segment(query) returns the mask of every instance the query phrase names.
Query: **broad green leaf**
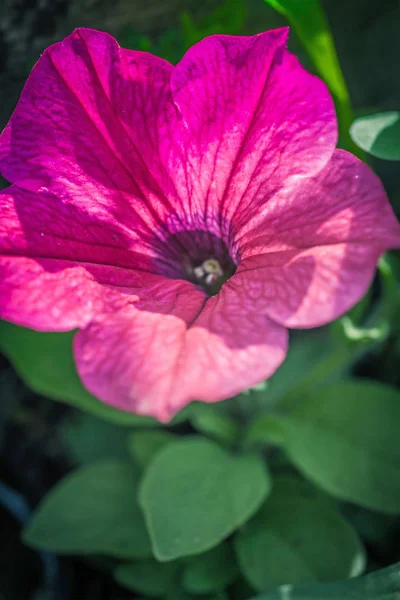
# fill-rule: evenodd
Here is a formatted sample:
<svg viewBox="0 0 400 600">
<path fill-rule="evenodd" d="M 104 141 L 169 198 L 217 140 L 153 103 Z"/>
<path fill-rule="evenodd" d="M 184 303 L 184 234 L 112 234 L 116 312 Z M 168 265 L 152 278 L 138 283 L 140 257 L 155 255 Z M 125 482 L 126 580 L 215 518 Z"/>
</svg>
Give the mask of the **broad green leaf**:
<svg viewBox="0 0 400 600">
<path fill-rule="evenodd" d="M 331 580 L 355 576 L 362 572 L 365 560 L 363 547 L 351 525 L 336 511 L 331 503 L 304 481 L 290 477 L 281 477 L 275 481 L 272 493 L 261 509 L 235 536 L 235 546 L 242 572 L 255 589 L 262 590 L 269 586 L 291 583 Z"/>
<path fill-rule="evenodd" d="M 157 425 L 157 421 L 153 419 L 136 415 L 115 409 L 99 401 L 84 388 L 76 371 L 72 351 L 72 342 L 75 332 L 55 333 L 43 333 L 20 327 L 4 321 L 0 321 L 0 349 L 9 359 L 26 384 L 36 392 L 52 399 L 64 402 L 101 418 L 123 425 L 134 425 L 138 426 Z"/>
<path fill-rule="evenodd" d="M 278 12 L 284 16 L 295 31 L 310 59 L 317 74 L 325 81 L 334 99 L 338 116 L 341 137 L 345 147 L 357 154 L 361 153 L 353 143 L 349 134 L 349 129 L 353 119 L 353 115 L 349 95 L 336 52 L 334 40 L 331 33 L 330 28 L 321 4 L 320 0 L 264 0 Z"/>
<path fill-rule="evenodd" d="M 333 384 L 312 394 L 296 408 L 288 418 L 281 420 L 281 441 L 291 461 L 310 479 L 319 486 L 338 498 L 356 503 L 364 507 L 388 513 L 400 513 L 400 455 L 399 434 L 400 412 L 400 391 L 377 382 L 355 379 Z"/>
<path fill-rule="evenodd" d="M 30 546 L 52 550 L 60 553 L 81 554 L 89 553 L 106 554 L 123 558 L 143 558 L 151 556 L 150 542 L 137 501 L 137 477 L 130 464 L 114 460 L 108 460 L 80 468 L 63 478 L 49 493 L 40 504 L 24 532 L 24 540 Z"/>
<path fill-rule="evenodd" d="M 251 599 L 252 600 L 398 600 L 400 591 L 400 563 L 355 579 L 344 581 L 325 584 L 303 585 L 299 586 L 285 585 L 275 590 L 268 591 Z"/>
<path fill-rule="evenodd" d="M 173 441 L 177 438 L 171 433 L 162 429 L 157 429 L 155 430 L 139 430 L 132 433 L 129 437 L 128 445 L 130 453 L 136 464 L 141 468 L 145 468 L 155 455 L 167 444 Z"/>
<path fill-rule="evenodd" d="M 104 459 L 113 458 L 123 460 L 129 460 L 130 455 L 128 450 L 129 430 L 125 428 L 95 417 L 87 413 L 75 412 L 62 424 L 62 436 L 70 458 L 79 463 L 84 464 Z"/>
<path fill-rule="evenodd" d="M 115 580 L 123 586 L 133 591 L 153 597 L 158 597 L 163 596 L 168 593 L 173 584 L 176 573 L 178 567 L 178 563 L 160 563 L 153 559 L 148 559 L 118 566 L 113 573 Z"/>
<path fill-rule="evenodd" d="M 187 565 L 183 573 L 182 582 L 187 591 L 197 594 L 203 594 L 208 593 L 225 588 L 235 580 L 239 573 L 234 553 L 229 543 L 223 543 L 205 553 L 195 556 Z"/>
<path fill-rule="evenodd" d="M 358 118 L 352 124 L 350 130 L 350 134 L 354 142 L 361 148 L 376 157 L 388 160 L 400 160 L 400 111 L 388 111 Z"/>
<path fill-rule="evenodd" d="M 214 547 L 241 525 L 256 511 L 270 490 L 270 480 L 261 457 L 254 454 L 231 454 L 212 441 L 199 437 L 193 437 L 168 444 L 154 457 L 142 479 L 139 494 L 139 500 L 143 510 L 152 542 L 154 554 L 158 560 L 165 561 L 192 554 L 198 554 Z"/>
</svg>

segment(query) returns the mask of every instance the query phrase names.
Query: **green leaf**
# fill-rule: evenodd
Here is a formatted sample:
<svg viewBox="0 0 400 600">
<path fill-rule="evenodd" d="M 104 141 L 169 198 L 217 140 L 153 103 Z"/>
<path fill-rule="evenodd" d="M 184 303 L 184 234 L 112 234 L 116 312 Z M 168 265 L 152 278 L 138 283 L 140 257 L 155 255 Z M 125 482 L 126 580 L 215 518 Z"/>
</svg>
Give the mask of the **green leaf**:
<svg viewBox="0 0 400 600">
<path fill-rule="evenodd" d="M 270 479 L 260 456 L 252 454 L 231 454 L 213 442 L 199 437 L 194 437 L 169 444 L 158 453 L 150 464 L 142 479 L 139 494 L 139 500 L 144 512 L 153 547 L 154 554 L 158 560 L 165 561 L 192 554 L 198 554 L 214 547 L 241 525 L 255 512 L 270 490 Z"/>
<path fill-rule="evenodd" d="M 228 415 L 222 413 L 219 406 L 199 403 L 193 406 L 193 412 L 190 421 L 193 427 L 198 431 L 225 444 L 232 444 L 238 441 L 240 433 L 239 425 Z"/>
<path fill-rule="evenodd" d="M 114 458 L 122 460 L 129 460 L 130 457 L 128 449 L 128 430 L 122 427 L 98 418 L 86 413 L 76 412 L 63 423 L 62 430 L 62 436 L 70 458 L 78 463 L 83 464 L 105 459 Z"/>
<path fill-rule="evenodd" d="M 321 4 L 320 0 L 264 0 L 278 12 L 284 16 L 295 31 L 310 59 L 317 74 L 325 81 L 334 99 L 338 116 L 340 132 L 342 141 L 346 148 L 359 155 L 360 151 L 353 143 L 349 133 L 349 129 L 353 119 L 353 113 L 347 88 L 339 62 L 330 28 Z"/>
<path fill-rule="evenodd" d="M 249 430 L 258 425 L 258 420 L 270 416 L 272 409 L 286 411 L 299 402 L 299 398 L 306 394 L 317 385 L 324 385 L 343 376 L 343 372 L 349 369 L 349 365 L 356 355 L 353 348 L 343 348 L 343 344 L 339 345 L 334 337 L 326 327 L 319 330 L 305 333 L 295 333 L 289 347 L 287 358 L 275 374 L 269 379 L 267 388 L 263 391 L 253 392 L 248 396 L 241 394 L 228 402 L 232 403 L 237 402 L 250 422 L 248 426 Z"/>
<path fill-rule="evenodd" d="M 246 5 L 244 0 L 227 0 L 218 4 L 213 11 L 207 11 L 203 18 L 195 22 L 190 14 L 185 11 L 180 14 L 180 20 L 183 32 L 184 45 L 186 50 L 203 38 L 215 34 L 230 34 L 228 35 L 240 34 L 245 23 L 246 17 Z"/>
<path fill-rule="evenodd" d="M 150 542 L 137 501 L 137 477 L 130 464 L 114 460 L 108 460 L 78 469 L 61 480 L 42 501 L 24 532 L 24 539 L 27 544 L 37 548 L 42 548 L 62 553 L 84 554 L 88 553 L 106 554 L 123 558 L 142 558 L 151 556 Z"/>
<path fill-rule="evenodd" d="M 320 330 L 296 334 L 290 344 L 288 353 L 284 362 L 268 381 L 268 385 L 265 391 L 256 393 L 260 396 L 264 395 L 267 409 L 277 403 L 294 389 L 301 385 L 304 380 L 308 381 L 310 372 L 318 366 L 333 351 L 333 341 L 330 337 L 327 329 Z"/>
<path fill-rule="evenodd" d="M 208 593 L 222 589 L 229 585 L 235 580 L 238 575 L 238 570 L 234 553 L 229 543 L 224 543 L 219 545 L 207 552 L 196 556 L 188 563 L 183 573 L 183 577 L 182 582 L 187 591 L 197 594 L 203 594 Z"/>
<path fill-rule="evenodd" d="M 173 441 L 176 439 L 174 435 L 168 431 L 159 429 L 157 430 L 139 430 L 132 433 L 129 437 L 128 445 L 131 455 L 135 462 L 141 469 L 145 468 L 156 454 L 167 444 Z"/>
<path fill-rule="evenodd" d="M 287 419 L 282 419 L 282 443 L 290 459 L 309 479 L 336 497 L 353 502 L 365 507 L 388 513 L 400 513 L 400 455 L 399 434 L 400 412 L 400 394 L 398 390 L 374 381 L 362 380 L 349 380 L 331 385 L 312 394 L 295 409 Z"/>
<path fill-rule="evenodd" d="M 268 591 L 263 594 L 253 598 L 250 600 L 398 600 L 400 589 L 400 563 L 397 564 L 356 579 L 326 584 L 294 586 L 288 585 L 281 586 L 279 589 Z"/>
<path fill-rule="evenodd" d="M 275 481 L 272 493 L 261 509 L 235 536 L 235 546 L 242 572 L 255 589 L 262 590 L 267 587 L 288 583 L 299 583 L 317 580 L 329 580 L 355 576 L 363 570 L 365 559 L 363 547 L 351 525 L 335 510 L 330 502 L 308 484 L 301 480 L 289 477 L 281 477 Z"/>
<path fill-rule="evenodd" d="M 123 425 L 134 425 L 139 426 L 158 425 L 157 421 L 153 419 L 136 415 L 115 409 L 99 401 L 84 388 L 76 371 L 72 351 L 72 342 L 75 332 L 57 333 L 43 333 L 20 327 L 4 321 L 0 321 L 0 349 L 10 360 L 19 374 L 28 386 L 38 393 L 53 399 L 64 402 L 101 418 Z"/>
<path fill-rule="evenodd" d="M 178 567 L 178 563 L 160 563 L 152 559 L 148 559 L 129 564 L 124 564 L 119 566 L 114 570 L 113 574 L 116 581 L 123 586 L 133 591 L 141 593 L 153 597 L 158 597 L 166 595 L 173 584 L 176 573 Z"/>
<path fill-rule="evenodd" d="M 376 157 L 388 160 L 400 160 L 400 111 L 388 111 L 358 118 L 352 124 L 350 130 L 350 134 L 354 142 L 361 148 Z"/>
</svg>

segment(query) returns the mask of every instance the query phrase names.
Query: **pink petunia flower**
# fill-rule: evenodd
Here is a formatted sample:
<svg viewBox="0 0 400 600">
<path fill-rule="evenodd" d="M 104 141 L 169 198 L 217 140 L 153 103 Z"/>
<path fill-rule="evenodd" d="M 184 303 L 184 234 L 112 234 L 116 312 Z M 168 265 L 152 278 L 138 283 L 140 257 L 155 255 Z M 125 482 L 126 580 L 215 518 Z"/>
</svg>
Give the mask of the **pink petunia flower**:
<svg viewBox="0 0 400 600">
<path fill-rule="evenodd" d="M 73 347 L 78 371 L 86 387 L 101 400 L 116 407 L 166 420 L 193 399 L 214 402 L 231 396 L 270 376 L 286 358 L 288 329 L 320 326 L 340 316 L 362 297 L 371 282 L 378 257 L 389 248 L 400 246 L 400 230 L 379 180 L 367 166 L 345 151 L 336 150 L 337 128 L 333 104 L 324 83 L 304 70 L 286 49 L 287 29 L 279 29 L 251 37 L 211 36 L 191 48 L 177 66 L 146 53 L 122 49 L 110 35 L 82 28 L 44 53 L 30 75 L 16 109 L 0 139 L 0 171 L 13 185 L 0 194 L 0 318 L 44 332 L 78 329 Z"/>
</svg>

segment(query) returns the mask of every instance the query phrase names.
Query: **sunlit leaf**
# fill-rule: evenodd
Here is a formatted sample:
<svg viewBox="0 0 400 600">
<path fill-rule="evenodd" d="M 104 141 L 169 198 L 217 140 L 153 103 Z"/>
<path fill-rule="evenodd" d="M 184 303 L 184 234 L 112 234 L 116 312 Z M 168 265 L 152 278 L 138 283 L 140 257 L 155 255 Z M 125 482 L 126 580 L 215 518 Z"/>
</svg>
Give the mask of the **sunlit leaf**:
<svg viewBox="0 0 400 600">
<path fill-rule="evenodd" d="M 361 148 L 376 157 L 388 160 L 400 160 L 400 111 L 392 111 L 390 112 L 384 112 L 362 117 L 355 120 L 350 129 L 350 134 L 355 143 Z"/>
</svg>

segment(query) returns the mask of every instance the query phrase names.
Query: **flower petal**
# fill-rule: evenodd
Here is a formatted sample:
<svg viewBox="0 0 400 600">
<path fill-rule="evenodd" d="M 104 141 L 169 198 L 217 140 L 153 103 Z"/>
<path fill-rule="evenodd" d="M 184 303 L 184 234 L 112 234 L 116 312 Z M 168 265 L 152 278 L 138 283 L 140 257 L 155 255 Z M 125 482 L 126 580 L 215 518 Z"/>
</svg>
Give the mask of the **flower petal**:
<svg viewBox="0 0 400 600">
<path fill-rule="evenodd" d="M 287 348 L 287 331 L 264 315 L 254 312 L 244 296 L 225 286 L 218 295 L 204 303 L 204 296 L 193 286 L 184 282 L 171 281 L 158 290 L 163 304 L 158 306 L 153 288 L 151 295 L 152 300 L 124 308 L 118 312 L 99 316 L 86 329 L 79 331 L 75 339 L 75 354 L 78 371 L 88 389 L 106 403 L 134 412 L 153 416 L 165 422 L 192 400 L 213 402 L 227 398 L 261 381 L 273 373 L 284 359 Z"/>
<path fill-rule="evenodd" d="M 302 68 L 296 58 L 286 51 L 287 29 L 278 29 L 251 37 L 238 37 L 218 35 L 207 38 L 191 48 L 176 67 L 170 80 L 173 97 L 186 126 L 186 134 L 182 144 L 186 153 L 185 162 L 176 161 L 175 170 L 179 190 L 186 190 L 185 200 L 193 215 L 205 213 L 211 223 L 217 214 L 222 228 L 233 219 L 236 228 L 258 210 L 279 188 L 296 179 L 316 173 L 326 164 L 334 150 L 337 138 L 336 119 L 332 100 L 325 85 Z"/>
<path fill-rule="evenodd" d="M 144 239 L 141 243 L 133 241 L 129 231 L 109 214 L 105 213 L 89 196 L 84 206 L 74 205 L 63 201 L 49 192 L 32 193 L 13 186 L 0 192 L 0 208 L 1 212 L 0 231 L 0 255 L 55 259 L 106 265 L 133 269 L 154 270 L 155 266 Z"/>
<path fill-rule="evenodd" d="M 0 256 L 0 318 L 24 326 L 43 331 L 67 331 L 85 325 L 100 310 L 104 310 L 104 297 L 108 290 L 96 282 L 95 276 L 83 266 L 74 265 L 65 261 L 42 259 L 36 260 L 24 257 Z"/>
<path fill-rule="evenodd" d="M 323 171 L 275 199 L 268 207 L 264 222 L 255 230 L 246 233 L 241 240 L 241 252 L 243 261 L 234 277 L 234 284 L 253 298 L 261 310 L 266 310 L 268 315 L 277 322 L 289 327 L 315 327 L 335 319 L 345 312 L 363 296 L 372 280 L 379 256 L 388 249 L 400 246 L 400 227 L 394 215 L 380 181 L 366 165 L 345 151 L 337 150 Z"/>
<path fill-rule="evenodd" d="M 87 29 L 79 29 L 61 42 L 53 45 L 43 53 L 27 81 L 16 109 L 0 139 L 0 170 L 9 181 L 30 191 L 50 191 L 62 200 L 91 213 L 104 213 L 130 229 L 135 240 L 151 233 L 153 239 L 162 233 L 166 218 L 172 210 L 164 193 L 171 185 L 159 155 L 163 139 L 170 139 L 176 113 L 171 101 L 169 83 L 172 66 L 164 60 L 145 53 L 121 49 L 115 40 L 107 34 Z"/>
<path fill-rule="evenodd" d="M 132 242 L 124 228 L 117 223 L 105 219 L 100 209 L 89 214 L 83 210 L 61 201 L 50 193 L 31 193 L 12 186 L 0 193 L 0 208 L 1 212 L 0 233 L 0 317 L 19 324 L 42 330 L 67 330 L 86 325 L 95 313 L 103 311 L 106 305 L 118 306 L 136 300 L 141 289 L 160 281 L 160 277 L 149 272 L 155 269 L 150 257 L 131 248 Z"/>
</svg>

